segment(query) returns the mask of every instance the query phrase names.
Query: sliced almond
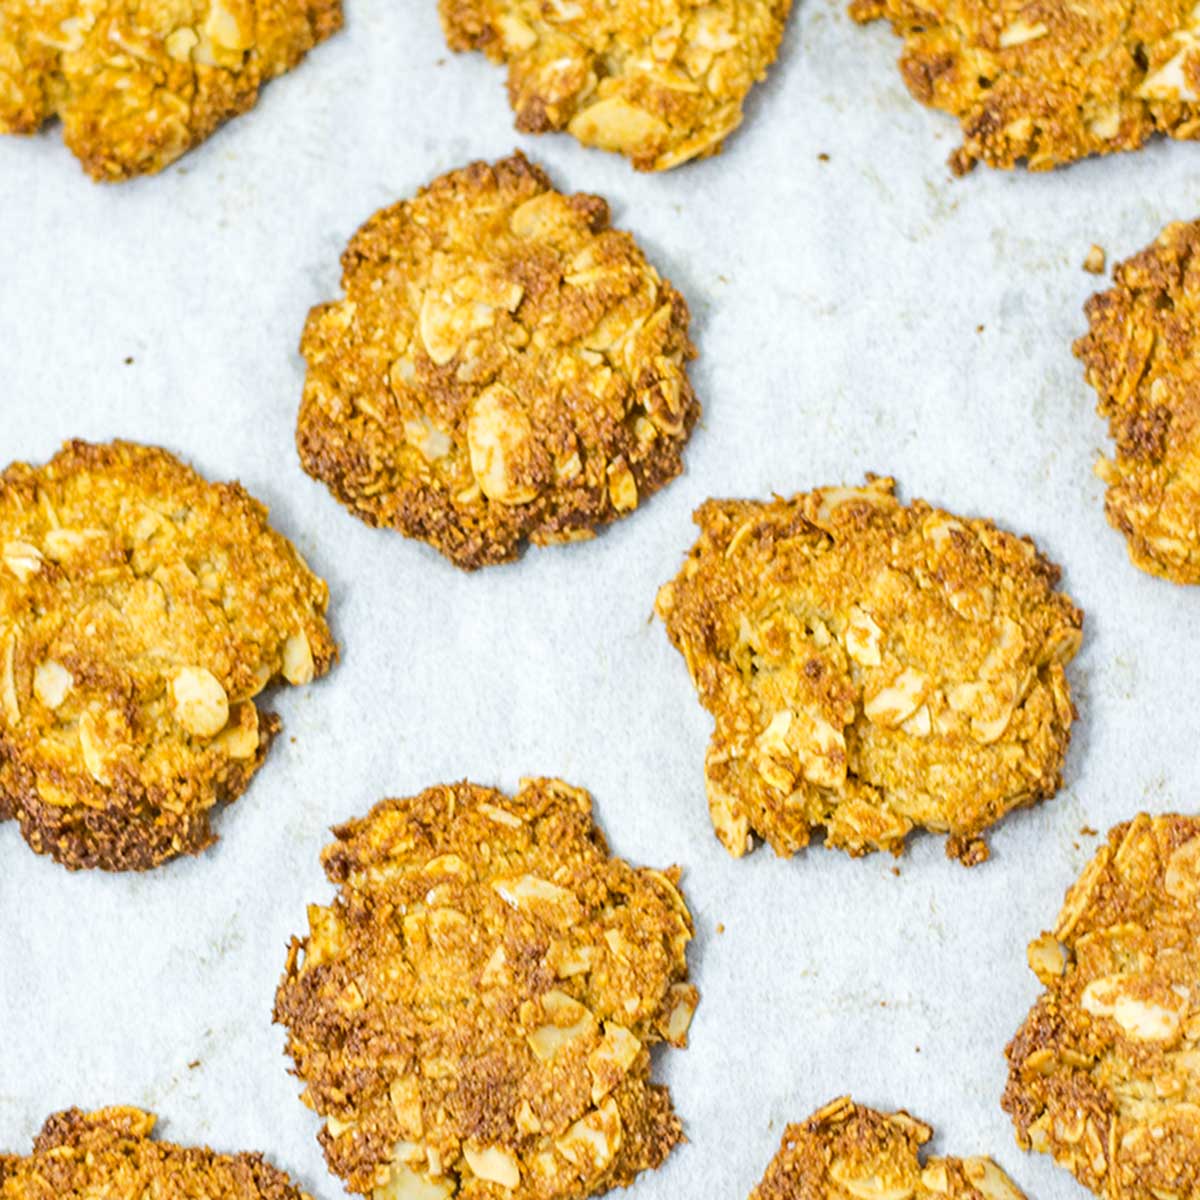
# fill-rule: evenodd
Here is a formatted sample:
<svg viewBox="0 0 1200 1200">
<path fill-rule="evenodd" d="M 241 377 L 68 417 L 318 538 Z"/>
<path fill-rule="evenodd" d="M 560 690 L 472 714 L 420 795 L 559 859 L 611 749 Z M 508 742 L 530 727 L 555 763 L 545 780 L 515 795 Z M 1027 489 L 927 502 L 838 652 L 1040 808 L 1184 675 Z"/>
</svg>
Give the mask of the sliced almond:
<svg viewBox="0 0 1200 1200">
<path fill-rule="evenodd" d="M 220 681 L 207 669 L 199 666 L 184 667 L 176 673 L 171 686 L 175 718 L 184 729 L 198 737 L 213 737 L 225 727 L 229 718 L 228 697 Z"/>
<path fill-rule="evenodd" d="M 303 629 L 289 635 L 285 642 L 282 657 L 282 672 L 286 680 L 291 684 L 298 686 L 310 683 L 315 675 L 315 666 L 310 643 Z"/>
<path fill-rule="evenodd" d="M 482 1150 L 475 1150 L 468 1146 L 463 1149 L 464 1157 L 473 1174 L 478 1178 L 511 1190 L 520 1184 L 520 1171 L 517 1160 L 509 1151 L 497 1146 L 492 1146 Z"/>
<path fill-rule="evenodd" d="M 62 664 L 54 660 L 46 660 L 38 665 L 34 673 L 33 685 L 34 693 L 40 702 L 52 711 L 57 709 L 62 705 L 73 686 L 74 682 L 72 675 Z"/>
<path fill-rule="evenodd" d="M 5 565 L 21 582 L 27 582 L 41 569 L 44 559 L 37 547 L 23 541 L 9 541 L 4 544 L 2 557 Z"/>
<path fill-rule="evenodd" d="M 489 500 L 510 505 L 525 503 L 537 497 L 538 488 L 527 478 L 528 456 L 533 440 L 532 424 L 514 392 L 500 384 L 494 384 L 478 395 L 471 406 L 467 424 L 468 451 L 472 470 L 482 492 Z"/>
</svg>

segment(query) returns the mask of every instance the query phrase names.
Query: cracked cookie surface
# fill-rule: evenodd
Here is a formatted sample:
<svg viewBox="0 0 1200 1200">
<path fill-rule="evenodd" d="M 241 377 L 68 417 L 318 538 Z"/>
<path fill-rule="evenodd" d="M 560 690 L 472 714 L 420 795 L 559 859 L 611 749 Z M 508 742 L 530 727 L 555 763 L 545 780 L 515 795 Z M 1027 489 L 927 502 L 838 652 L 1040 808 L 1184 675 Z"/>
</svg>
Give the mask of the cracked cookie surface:
<svg viewBox="0 0 1200 1200">
<path fill-rule="evenodd" d="M 777 1153 L 757 1187 L 751 1192 L 750 1200 L 1026 1200 L 1010 1179 L 990 1158 L 921 1157 L 921 1148 L 934 1136 L 932 1128 L 903 1111 L 886 1114 L 855 1104 L 848 1096 L 829 1103 L 802 1124 L 788 1125 Z"/>
<path fill-rule="evenodd" d="M 1046 988 L 1008 1048 L 1009 1080 L 1003 1099 L 1023 1148 L 1049 1153 L 1084 1185 L 1108 1200 L 1153 1200 L 1200 1195 L 1200 817 L 1142 815 L 1116 827 L 1068 893 L 1054 929 L 1029 944 L 1028 962 Z"/>
<path fill-rule="evenodd" d="M 464 569 L 513 559 L 526 539 L 539 544 L 580 539 L 632 509 L 682 470 L 681 453 L 700 412 L 684 367 L 695 352 L 687 336 L 688 310 L 683 298 L 650 266 L 630 235 L 610 228 L 608 206 L 599 196 L 558 194 L 543 172 L 518 154 L 491 166 L 480 162 L 441 177 L 412 199 L 382 210 L 358 231 L 342 258 L 345 299 L 311 310 L 300 347 L 309 365 L 296 433 L 302 465 L 361 519 L 426 541 Z"/>
<path fill-rule="evenodd" d="M 1106 511 L 1110 524 L 1126 536 L 1131 559 L 1140 569 L 1180 584 L 1200 584 L 1200 221 L 1168 225 L 1154 244 L 1116 267 L 1113 288 L 1092 297 L 1086 306 L 1090 329 L 1074 346 L 1084 365 L 1086 378 L 1099 396 L 1098 412 L 1107 419 L 1116 450 L 1113 460 L 1102 460 L 1097 470 L 1107 484 Z"/>
<path fill-rule="evenodd" d="M 218 1154 L 206 1148 L 186 1148 L 153 1139 L 154 1116 L 134 1108 L 116 1107 L 87 1113 L 74 1108 L 49 1117 L 28 1156 L 0 1156 L 0 1200 L 93 1200 L 97 1197 L 202 1197 L 206 1200 L 312 1200 L 258 1153 Z"/>
<path fill-rule="evenodd" d="M 655 607 L 716 724 L 705 764 L 710 813 L 718 836 L 732 855 L 744 854 L 757 834 L 785 857 L 806 846 L 814 829 L 825 827 L 825 844 L 857 855 L 884 848 L 898 853 L 914 826 L 951 834 L 946 852 L 970 866 L 988 855 L 981 833 L 1010 810 L 1055 793 L 1074 715 L 1064 668 L 1079 647 L 1082 615 L 1056 587 L 1060 572 L 1027 540 L 1000 530 L 986 520 L 957 518 L 919 501 L 902 507 L 889 479 L 871 479 L 864 488 L 825 488 L 770 502 L 709 500 L 694 515 L 702 533 L 676 579 L 661 589 Z"/>
<path fill-rule="evenodd" d="M 208 137 L 227 120 L 252 108 L 263 83 L 295 67 L 310 49 L 341 27 L 341 0 L 5 0 L 0 9 L 0 133 L 31 134 L 55 116 L 62 119 L 65 142 L 94 179 L 114 181 L 161 170 Z"/>
<path fill-rule="evenodd" d="M 754 84 L 762 80 L 778 53 L 792 0 L 562 0 L 439 0 L 446 41 L 455 51 L 482 50 L 495 62 L 508 64 L 508 90 L 518 129 L 529 134 L 565 130 L 585 144 L 624 154 L 641 170 L 663 170 L 716 152 L 741 122 L 743 102 Z"/>
<path fill-rule="evenodd" d="M 950 156 L 951 169 L 962 175 L 979 160 L 993 167 L 1012 168 L 1022 161 L 1032 170 L 1048 169 L 1095 154 L 1137 149 L 1155 132 L 1190 141 L 1200 136 L 1200 20 L 1190 0 L 1086 0 L 1085 4 L 1053 0 L 942 0 L 928 5 L 912 0 L 854 0 L 849 12 L 860 23 L 886 17 L 905 44 L 899 67 L 906 86 L 918 101 L 959 118 L 964 144 Z"/>
<path fill-rule="evenodd" d="M 467 783 L 431 788 L 411 799 L 382 801 L 367 817 L 341 826 L 321 859 L 339 893 L 330 907 L 310 906 L 308 937 L 293 942 L 276 1001 L 276 1019 L 289 1029 L 288 1049 L 307 1088 L 302 1099 L 326 1120 L 320 1138 L 330 1167 L 352 1191 L 383 1200 L 508 1197 L 512 1200 L 573 1200 L 628 1183 L 641 1171 L 658 1166 L 683 1135 L 665 1087 L 650 1083 L 650 1047 L 663 1041 L 683 1047 L 698 994 L 687 981 L 686 947 L 692 935 L 691 917 L 677 889 L 678 872 L 636 868 L 611 856 L 592 819 L 589 794 L 555 779 L 525 780 L 515 797 Z"/>
<path fill-rule="evenodd" d="M 72 868 L 145 869 L 212 844 L 209 816 L 215 804 L 239 797 L 263 761 L 279 723 L 274 713 L 260 712 L 254 699 L 271 683 L 304 684 L 328 670 L 337 651 L 324 619 L 328 590 L 267 520 L 266 510 L 237 484 L 210 484 L 168 452 L 124 442 L 96 445 L 75 441 L 42 468 L 16 463 L 0 475 L 0 819 L 15 818 L 31 847 Z"/>
</svg>

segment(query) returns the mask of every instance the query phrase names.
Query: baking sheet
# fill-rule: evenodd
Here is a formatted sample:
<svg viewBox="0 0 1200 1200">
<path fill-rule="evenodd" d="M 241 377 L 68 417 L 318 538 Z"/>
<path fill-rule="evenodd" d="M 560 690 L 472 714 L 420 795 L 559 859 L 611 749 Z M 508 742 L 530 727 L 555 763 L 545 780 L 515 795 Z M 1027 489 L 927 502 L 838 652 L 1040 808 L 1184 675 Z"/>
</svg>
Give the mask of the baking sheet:
<svg viewBox="0 0 1200 1200">
<path fill-rule="evenodd" d="M 329 583 L 343 661 L 325 682 L 277 697 L 286 730 L 248 794 L 220 817 L 215 850 L 142 877 L 72 874 L 27 852 L 14 825 L 0 826 L 0 1149 L 23 1151 L 47 1114 L 60 1107 L 131 1103 L 157 1110 L 171 1139 L 264 1151 L 321 1200 L 342 1194 L 325 1167 L 269 1014 L 288 936 L 304 927 L 304 904 L 330 897 L 316 858 L 329 826 L 388 796 L 463 777 L 512 789 L 523 774 L 558 774 L 591 790 L 613 849 L 639 864 L 679 863 L 699 931 L 690 961 L 702 994 L 689 1049 L 657 1058 L 691 1141 L 634 1187 L 636 1198 L 744 1197 L 775 1150 L 782 1128 L 843 1091 L 878 1107 L 905 1106 L 937 1126 L 941 1151 L 994 1154 L 1033 1198 L 1067 1200 L 1084 1192 L 1042 1157 L 1021 1155 L 998 1103 L 1005 1076 L 1002 1049 L 1039 989 L 1024 963 L 1024 943 L 1053 920 L 1063 892 L 1109 825 L 1138 811 L 1194 806 L 1196 594 L 1140 575 L 1102 518 L 1102 487 L 1090 470 L 1105 435 L 1069 345 L 1083 327 L 1080 304 L 1100 283 L 1080 268 L 1092 241 L 1116 260 L 1148 243 L 1166 220 L 1196 216 L 1198 149 L 1173 143 L 1043 176 L 978 172 L 953 182 L 943 164 L 956 142 L 953 121 L 911 103 L 894 68 L 899 44 L 882 28 L 855 30 L 837 0 L 804 0 L 794 14 L 781 59 L 724 156 L 653 178 L 563 137 L 517 137 L 496 67 L 445 51 L 432 0 L 348 0 L 348 29 L 263 93 L 261 105 L 162 176 L 106 189 L 90 184 L 52 130 L 32 140 L 0 139 L 0 460 L 45 460 L 64 437 L 128 437 L 171 447 L 212 478 L 241 478 Z M 1035 535 L 1087 613 L 1084 648 L 1069 673 L 1080 712 L 1061 795 L 995 830 L 992 862 L 969 872 L 944 858 L 941 839 L 916 836 L 895 875 L 890 856 L 856 861 L 815 848 L 786 863 L 764 849 L 734 862 L 714 839 L 704 804 L 702 762 L 710 725 L 650 606 L 693 538 L 689 513 L 706 495 L 762 495 L 860 479 L 865 470 L 896 474 L 904 492 Z M 362 219 L 446 169 L 517 146 L 548 166 L 560 188 L 599 191 L 691 302 L 700 356 L 692 376 L 705 408 L 682 479 L 593 543 L 530 553 L 517 565 L 464 576 L 423 545 L 359 525 L 299 469 L 291 437 L 304 368 L 295 348 L 308 307 L 337 294 L 339 252 Z"/>
</svg>

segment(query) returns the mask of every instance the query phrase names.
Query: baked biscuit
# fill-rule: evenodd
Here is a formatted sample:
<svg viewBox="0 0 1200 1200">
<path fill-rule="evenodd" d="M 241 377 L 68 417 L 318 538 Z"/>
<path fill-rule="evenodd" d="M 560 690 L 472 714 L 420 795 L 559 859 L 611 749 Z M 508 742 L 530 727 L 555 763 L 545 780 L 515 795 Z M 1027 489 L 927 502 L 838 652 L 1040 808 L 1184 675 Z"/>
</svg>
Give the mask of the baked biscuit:
<svg viewBox="0 0 1200 1200">
<path fill-rule="evenodd" d="M 481 50 L 494 62 L 508 64 L 508 91 L 518 130 L 529 133 L 566 130 L 584 144 L 625 154 L 639 170 L 665 170 L 694 158 L 715 154 L 741 121 L 743 100 L 776 59 L 792 0 L 617 0 L 438 0 L 447 41 L 454 51 Z"/>
<path fill-rule="evenodd" d="M 212 134 L 221 124 L 253 107 L 262 84 L 296 66 L 309 50 L 341 26 L 341 0 L 5 0 L 0 7 L 0 133 L 32 134 L 53 117 L 61 117 L 66 143 L 94 179 L 110 182 L 161 170 Z"/>
<path fill-rule="evenodd" d="M 749 1200 L 1025 1200 L 1023 1194 L 990 1158 L 932 1157 L 922 1163 L 919 1150 L 932 1138 L 932 1128 L 903 1111 L 887 1114 L 854 1104 L 848 1096 L 829 1103 L 802 1124 L 788 1125 L 779 1149 L 758 1186 L 752 1192 Z"/>
<path fill-rule="evenodd" d="M 86 1113 L 74 1108 L 51 1116 L 35 1141 L 32 1154 L 25 1157 L 0 1157 L 0 1200 L 94 1200 L 98 1197 L 125 1200 L 158 1197 L 202 1197 L 206 1200 L 312 1200 L 258 1154 L 219 1155 L 206 1148 L 185 1148 L 152 1139 L 155 1117 L 133 1108 L 121 1107 Z"/>
<path fill-rule="evenodd" d="M 681 451 L 700 412 L 684 368 L 695 352 L 687 336 L 688 308 L 680 295 L 650 267 L 631 236 L 609 228 L 609 206 L 597 196 L 558 194 L 543 172 L 518 154 L 491 167 L 481 162 L 439 178 L 415 198 L 379 212 L 358 231 L 343 257 L 345 300 L 313 308 L 300 345 L 309 366 L 296 438 L 303 467 L 363 520 L 425 540 L 464 569 L 513 559 L 525 538 L 540 544 L 588 537 L 595 528 L 627 513 L 682 470 Z"/>
<path fill-rule="evenodd" d="M 1200 23 L 1191 0 L 1112 0 L 1071 3 L 1066 0 L 1033 0 L 1026 4 L 997 0 L 949 0 L 931 5 L 912 0 L 853 0 L 849 12 L 860 23 L 886 17 L 905 44 L 899 70 L 910 92 L 921 103 L 950 113 L 960 120 L 964 144 L 949 158 L 952 171 L 963 175 L 979 160 L 997 168 L 1012 168 L 1022 161 L 1032 170 L 1048 169 L 1094 154 L 1137 149 L 1155 132 L 1190 141 L 1200 136 Z"/>
<path fill-rule="evenodd" d="M 1143 816 L 1117 826 L 1068 893 L 1054 929 L 1029 944 L 1029 964 L 1046 988 L 1008 1048 L 1009 1078 L 1003 1101 L 1023 1147 L 1050 1153 L 1085 1186 L 1109 1200 L 1159 1200 L 1200 1196 L 1200 874 L 1200 816 Z"/>
<path fill-rule="evenodd" d="M 240 796 L 263 761 L 279 723 L 275 714 L 258 711 L 254 698 L 273 682 L 306 683 L 329 668 L 337 651 L 323 617 L 328 593 L 284 537 L 268 527 L 266 510 L 237 484 L 211 484 L 164 450 L 120 442 L 97 446 L 75 441 L 42 468 L 16 463 L 0 475 L 0 819 L 16 817 L 30 846 L 71 868 L 144 869 L 211 845 L 210 809 Z"/>
<path fill-rule="evenodd" d="M 1169 224 L 1154 244 L 1115 268 L 1115 287 L 1092 297 L 1086 306 L 1091 331 L 1075 343 L 1075 353 L 1084 362 L 1086 378 L 1099 394 L 1099 413 L 1106 418 L 1117 449 L 1114 460 L 1101 460 L 1098 470 L 1107 484 L 1106 509 L 1110 523 L 1126 536 L 1132 561 L 1143 570 L 1181 584 L 1200 584 L 1200 335 L 1200 222 Z"/>
<path fill-rule="evenodd" d="M 326 1120 L 320 1138 L 330 1167 L 352 1191 L 383 1200 L 506 1197 L 510 1200 L 573 1200 L 629 1183 L 640 1171 L 658 1166 L 682 1136 L 666 1087 L 650 1084 L 650 1047 L 663 1041 L 683 1047 L 698 993 L 686 981 L 691 919 L 677 888 L 678 870 L 652 871 L 612 858 L 592 819 L 589 795 L 556 779 L 526 779 L 515 797 L 467 783 L 431 788 L 411 799 L 382 801 L 367 817 L 341 826 L 322 858 L 328 877 L 341 888 L 331 907 L 309 907 L 309 936 L 292 944 L 275 1007 L 309 1105 Z"/>
<path fill-rule="evenodd" d="M 757 834 L 785 857 L 806 845 L 814 828 L 825 827 L 825 844 L 858 855 L 882 848 L 898 853 L 908 832 L 916 826 L 950 834 L 946 852 L 970 866 L 988 855 L 981 834 L 1009 810 L 1052 795 L 1058 788 L 1073 712 L 1064 666 L 1079 647 L 1082 615 L 1056 587 L 1060 570 L 1041 556 L 1031 541 L 1003 532 L 986 520 L 957 518 L 918 500 L 906 508 L 893 495 L 893 480 L 871 478 L 864 488 L 825 488 L 770 502 L 708 500 L 694 515 L 702 533 L 676 579 L 661 589 L 655 607 L 716 724 L 705 765 L 710 812 L 718 836 L 732 855 L 744 854 Z"/>
</svg>

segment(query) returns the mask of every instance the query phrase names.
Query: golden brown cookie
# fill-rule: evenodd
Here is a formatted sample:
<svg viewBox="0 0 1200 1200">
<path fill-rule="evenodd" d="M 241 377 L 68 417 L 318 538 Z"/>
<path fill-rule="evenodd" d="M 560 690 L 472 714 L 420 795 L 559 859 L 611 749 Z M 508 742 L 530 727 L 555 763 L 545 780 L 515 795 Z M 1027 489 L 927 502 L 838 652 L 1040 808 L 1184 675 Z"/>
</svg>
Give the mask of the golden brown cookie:
<svg viewBox="0 0 1200 1200">
<path fill-rule="evenodd" d="M 210 484 L 166 451 L 125 442 L 97 445 L 75 441 L 42 468 L 17 462 L 0 475 L 0 819 L 16 817 L 30 846 L 71 868 L 146 869 L 214 842 L 208 819 L 213 805 L 237 799 L 261 764 L 280 723 L 273 713 L 259 711 L 254 698 L 272 683 L 304 684 L 328 670 L 337 652 L 324 618 L 328 591 L 284 538 L 269 527 L 266 510 L 237 484 Z"/>
<path fill-rule="evenodd" d="M 341 0 L 4 0 L 0 7 L 0 133 L 31 134 L 55 116 L 62 119 L 65 141 L 93 179 L 111 181 L 159 171 L 212 134 L 223 122 L 252 108 L 264 83 L 296 66 L 311 48 L 342 26 Z"/>
<path fill-rule="evenodd" d="M 1055 588 L 1060 572 L 1027 540 L 1002 531 L 986 520 L 958 518 L 918 501 L 906 507 L 895 498 L 893 480 L 871 478 L 864 488 L 825 488 L 770 502 L 709 500 L 694 514 L 702 533 L 676 579 L 661 589 L 655 607 L 716 724 L 705 763 L 709 805 L 716 832 L 732 855 L 744 854 L 757 834 L 785 857 L 806 845 L 814 828 L 825 827 L 825 844 L 857 855 L 881 848 L 897 853 L 914 826 L 950 834 L 946 852 L 970 866 L 988 855 L 981 834 L 1007 812 L 1055 793 L 1074 715 L 1064 668 L 1079 647 L 1082 613 Z"/>
<path fill-rule="evenodd" d="M 309 365 L 296 440 L 304 468 L 364 521 L 425 540 L 467 570 L 515 558 L 525 539 L 541 544 L 586 538 L 599 526 L 627 513 L 682 470 L 681 453 L 700 412 L 684 368 L 695 352 L 687 336 L 688 310 L 683 298 L 650 266 L 630 235 L 610 228 L 608 204 L 596 196 L 558 194 L 542 171 L 518 154 L 493 166 L 479 163 L 441 177 L 415 197 L 378 213 L 357 232 L 343 257 L 345 299 L 311 310 L 300 347 Z"/>
<path fill-rule="evenodd" d="M 1181 584 L 1200 584 L 1200 222 L 1169 224 L 1154 244 L 1115 268 L 1113 288 L 1092 297 L 1086 306 L 1091 331 L 1075 343 L 1075 353 L 1084 362 L 1086 378 L 1099 394 L 1098 412 L 1109 420 L 1109 432 L 1117 446 L 1114 460 L 1102 460 L 1098 470 L 1107 484 L 1106 509 L 1110 523 L 1126 536 L 1132 561 L 1143 570 Z"/>
<path fill-rule="evenodd" d="M 1175 815 L 1150 817 L 1143 814 L 1116 827 L 1068 893 L 1054 929 L 1029 944 L 1028 962 L 1046 988 L 1008 1048 L 1009 1078 L 1003 1102 L 1014 1122 L 1021 1147 L 1047 1152 L 1104 1200 L 1157 1200 L 1200 1196 L 1200 817 Z"/>
<path fill-rule="evenodd" d="M 155 1116 L 133 1108 L 113 1107 L 88 1114 L 74 1108 L 51 1116 L 35 1140 L 33 1152 L 25 1157 L 0 1157 L 0 1200 L 135 1200 L 199 1198 L 206 1200 L 311 1200 L 292 1184 L 287 1175 L 273 1167 L 258 1154 L 221 1155 L 206 1148 L 186 1148 L 152 1139 Z"/>
<path fill-rule="evenodd" d="M 309 1106 L 326 1120 L 320 1138 L 330 1167 L 353 1191 L 382 1200 L 506 1197 L 510 1200 L 577 1200 L 632 1181 L 639 1172 L 659 1165 L 682 1136 L 666 1087 L 650 1084 L 650 1047 L 664 1041 L 683 1047 L 698 993 L 686 981 L 691 918 L 677 888 L 678 872 L 635 868 L 610 854 L 592 819 L 590 796 L 555 779 L 531 779 L 513 796 L 466 783 L 431 788 L 411 799 L 382 801 L 367 817 L 339 827 L 322 857 L 328 877 L 341 889 L 330 907 L 309 906 L 309 936 L 293 942 L 275 1006 Z"/>
<path fill-rule="evenodd" d="M 1012 168 L 1022 161 L 1032 170 L 1049 169 L 1090 155 L 1137 149 L 1155 132 L 1190 140 L 1200 136 L 1200 25 L 1191 0 L 1085 0 L 1034 0 L 1028 3 L 994 0 L 954 0 L 927 6 L 915 0 L 853 0 L 849 12 L 860 23 L 885 17 L 905 43 L 899 69 L 910 92 L 921 103 L 950 113 L 960 120 L 964 141 L 949 159 L 955 174 L 963 174 L 979 160 L 998 168 Z"/>
<path fill-rule="evenodd" d="M 749 1200 L 1025 1200 L 1024 1195 L 990 1158 L 928 1157 L 922 1164 L 920 1151 L 933 1135 L 932 1128 L 903 1111 L 886 1114 L 856 1104 L 847 1096 L 825 1105 L 802 1124 L 788 1125 L 779 1149 L 758 1186 L 752 1192 Z"/>
<path fill-rule="evenodd" d="M 743 100 L 776 59 L 792 0 L 786 0 L 602 0 L 438 0 L 448 45 L 456 51 L 481 50 L 494 62 L 508 64 L 508 91 L 518 130 L 531 133 L 565 130 L 585 144 L 627 155 L 639 170 L 665 170 L 694 158 L 715 154 L 741 121 Z"/>
</svg>

